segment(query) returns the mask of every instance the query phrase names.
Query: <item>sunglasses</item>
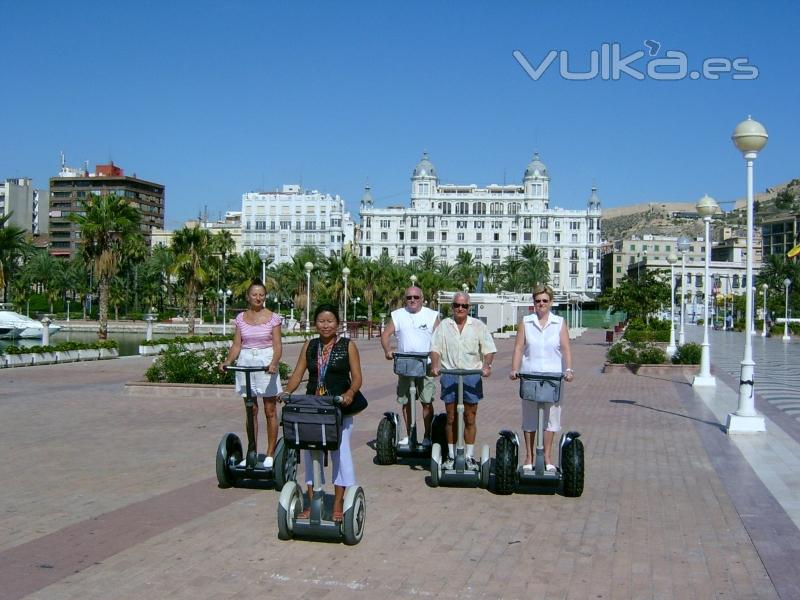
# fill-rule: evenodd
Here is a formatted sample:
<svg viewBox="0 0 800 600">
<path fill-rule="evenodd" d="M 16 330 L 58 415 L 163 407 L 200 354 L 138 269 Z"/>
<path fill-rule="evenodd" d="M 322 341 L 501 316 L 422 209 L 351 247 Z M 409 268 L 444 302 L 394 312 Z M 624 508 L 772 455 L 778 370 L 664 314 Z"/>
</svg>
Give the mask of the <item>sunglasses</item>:
<svg viewBox="0 0 800 600">
<path fill-rule="evenodd" d="M 470 305 L 471 304 L 457 303 L 453 302 L 452 305 L 454 308 L 458 308 L 469 309 Z"/>
<path fill-rule="evenodd" d="M 421 297 L 418 295 L 410 295 L 405 297 L 407 301 L 408 300 L 419 300 Z"/>
<path fill-rule="evenodd" d="M 535 304 L 545 304 L 549 303 L 549 299 L 538 299 L 534 300 Z"/>
</svg>

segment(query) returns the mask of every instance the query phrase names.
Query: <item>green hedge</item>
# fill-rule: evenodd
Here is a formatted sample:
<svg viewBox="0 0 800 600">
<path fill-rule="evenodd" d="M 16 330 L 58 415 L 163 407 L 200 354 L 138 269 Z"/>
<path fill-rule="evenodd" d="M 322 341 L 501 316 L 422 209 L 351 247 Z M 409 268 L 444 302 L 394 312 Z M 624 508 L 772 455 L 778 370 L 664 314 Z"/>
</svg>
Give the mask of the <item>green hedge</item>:
<svg viewBox="0 0 800 600">
<path fill-rule="evenodd" d="M 178 336 L 171 338 L 162 338 L 140 341 L 141 346 L 185 344 L 209 342 L 214 341 L 231 341 L 234 335 L 210 334 L 211 335 Z"/>
<path fill-rule="evenodd" d="M 5 347 L 4 354 L 14 355 L 34 353 L 56 352 L 77 350 L 100 349 L 114 349 L 118 347 L 117 341 L 112 340 L 104 340 L 106 341 L 88 342 L 65 342 L 60 344 L 41 346 L 39 345 L 27 347 L 11 346 Z"/>
</svg>

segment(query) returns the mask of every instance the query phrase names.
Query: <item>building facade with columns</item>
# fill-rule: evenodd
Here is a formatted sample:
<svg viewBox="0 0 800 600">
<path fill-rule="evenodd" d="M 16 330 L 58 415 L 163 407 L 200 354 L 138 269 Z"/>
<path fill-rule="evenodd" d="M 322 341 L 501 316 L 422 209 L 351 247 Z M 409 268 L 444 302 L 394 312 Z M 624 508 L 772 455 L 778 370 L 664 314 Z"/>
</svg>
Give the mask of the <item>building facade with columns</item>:
<svg viewBox="0 0 800 600">
<path fill-rule="evenodd" d="M 305 191 L 298 185 L 283 185 L 281 191 L 267 192 L 251 192 L 243 194 L 241 217 L 242 239 L 241 246 L 243 251 L 250 249 L 260 252 L 264 247 L 275 263 L 288 262 L 300 248 L 307 246 L 315 247 L 326 256 L 341 256 L 342 251 L 353 244 L 354 223 L 349 213 L 345 211 L 344 200 L 338 195 L 333 196 L 315 190 Z"/>
<path fill-rule="evenodd" d="M 404 265 L 418 259 L 426 250 L 432 250 L 439 261 L 454 264 L 460 250 L 468 251 L 479 263 L 500 265 L 507 257 L 517 256 L 522 246 L 533 245 L 544 250 L 549 264 L 551 286 L 558 291 L 597 295 L 601 290 L 600 252 L 601 230 L 601 207 L 596 188 L 592 190 L 585 210 L 569 210 L 550 207 L 550 176 L 537 153 L 525 169 L 522 184 L 479 186 L 442 183 L 426 152 L 412 173 L 410 206 L 375 207 L 369 186 L 365 190 L 360 207 L 360 227 L 357 233 L 358 254 L 362 257 L 375 259 L 384 255 Z"/>
</svg>

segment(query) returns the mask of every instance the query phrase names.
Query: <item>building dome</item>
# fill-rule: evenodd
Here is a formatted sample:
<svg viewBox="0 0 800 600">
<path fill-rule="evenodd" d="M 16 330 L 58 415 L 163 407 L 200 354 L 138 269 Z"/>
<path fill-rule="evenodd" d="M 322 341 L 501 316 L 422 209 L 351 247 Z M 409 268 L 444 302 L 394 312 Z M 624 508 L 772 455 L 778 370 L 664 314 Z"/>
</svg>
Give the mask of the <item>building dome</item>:
<svg viewBox="0 0 800 600">
<path fill-rule="evenodd" d="M 415 168 L 413 173 L 413 177 L 432 177 L 436 178 L 437 176 L 435 168 L 431 162 L 429 161 L 427 152 L 423 152 L 423 156 Z"/>
<path fill-rule="evenodd" d="M 361 203 L 367 205 L 373 205 L 373 198 L 371 192 L 371 187 L 368 182 L 364 187 L 364 192 L 361 199 Z"/>
<path fill-rule="evenodd" d="M 538 152 L 534 154 L 533 158 L 526 168 L 524 178 L 526 179 L 530 177 L 547 177 L 547 169 L 545 165 L 541 162 Z"/>
</svg>

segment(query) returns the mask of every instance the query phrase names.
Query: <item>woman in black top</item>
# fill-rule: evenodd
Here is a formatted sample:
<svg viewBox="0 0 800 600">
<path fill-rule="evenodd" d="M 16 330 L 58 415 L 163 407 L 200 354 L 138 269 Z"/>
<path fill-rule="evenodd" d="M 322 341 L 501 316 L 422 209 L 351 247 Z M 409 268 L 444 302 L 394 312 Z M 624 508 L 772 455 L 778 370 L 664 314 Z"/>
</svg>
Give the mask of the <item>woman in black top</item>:
<svg viewBox="0 0 800 600">
<path fill-rule="evenodd" d="M 338 310 L 332 304 L 322 304 L 314 312 L 315 325 L 319 336 L 305 343 L 293 372 L 286 386 L 286 392 L 290 393 L 297 389 L 305 372 L 309 375 L 305 394 L 341 396 L 343 410 L 351 404 L 362 383 L 362 377 L 359 353 L 355 343 L 348 338 L 338 336 L 339 324 Z M 356 485 L 354 469 L 350 449 L 350 438 L 353 427 L 353 417 L 345 414 L 342 421 L 342 435 L 339 449 L 331 453 L 334 485 L 333 521 L 340 522 L 343 518 L 343 501 L 345 488 Z M 309 518 L 313 478 L 310 451 L 304 451 L 305 472 L 309 498 L 308 507 L 297 518 Z"/>
</svg>

